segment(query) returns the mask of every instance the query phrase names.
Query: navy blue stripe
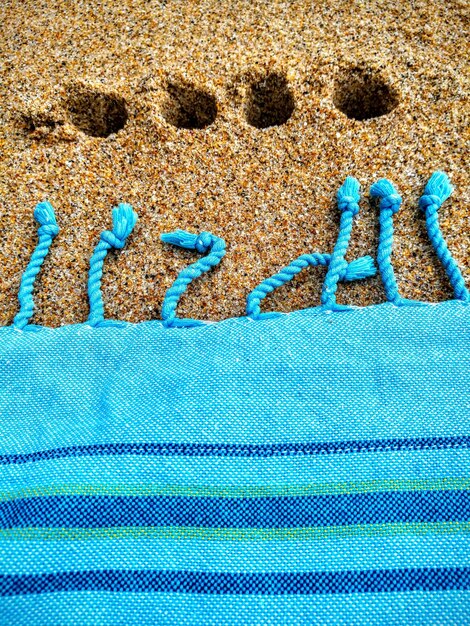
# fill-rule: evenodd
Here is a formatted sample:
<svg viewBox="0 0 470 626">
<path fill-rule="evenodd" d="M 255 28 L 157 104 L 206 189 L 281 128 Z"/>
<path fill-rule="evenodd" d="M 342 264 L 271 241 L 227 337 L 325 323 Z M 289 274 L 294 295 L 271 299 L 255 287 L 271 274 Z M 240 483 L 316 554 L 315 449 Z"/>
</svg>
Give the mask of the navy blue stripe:
<svg viewBox="0 0 470 626">
<path fill-rule="evenodd" d="M 332 526 L 397 522 L 441 522 L 470 520 L 470 492 L 457 490 L 438 491 L 379 492 L 351 494 L 280 497 L 233 498 L 170 496 L 53 496 L 18 499 L 0 503 L 0 528 L 29 527 L 70 527 L 91 528 L 125 526 L 187 526 L 217 528 L 281 528 L 317 526 Z"/>
<path fill-rule="evenodd" d="M 470 436 L 457 436 L 455 437 L 424 437 L 400 439 L 386 439 L 359 441 L 281 443 L 277 444 L 171 443 L 120 443 L 98 444 L 65 447 L 20 454 L 0 454 L 0 464 L 19 464 L 38 461 L 44 461 L 68 457 L 129 455 L 138 456 L 239 457 L 259 457 L 302 456 L 380 452 L 470 448 Z"/>
<path fill-rule="evenodd" d="M 234 573 L 178 571 L 135 571 L 117 570 L 83 571 L 28 575 L 0 575 L 0 593 L 5 596 L 57 592 L 97 591 L 122 592 L 170 592 L 196 594 L 249 594 L 272 595 L 361 593 L 427 591 L 470 590 L 470 568 L 419 568 L 413 569 L 323 572 L 267 573 Z"/>
</svg>

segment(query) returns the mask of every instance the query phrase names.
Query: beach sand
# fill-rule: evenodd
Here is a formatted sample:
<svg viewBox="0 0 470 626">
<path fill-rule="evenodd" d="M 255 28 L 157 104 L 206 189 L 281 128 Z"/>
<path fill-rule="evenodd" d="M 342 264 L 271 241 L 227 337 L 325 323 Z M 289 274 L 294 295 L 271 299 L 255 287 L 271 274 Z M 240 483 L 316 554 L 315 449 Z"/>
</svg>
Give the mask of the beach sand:
<svg viewBox="0 0 470 626">
<path fill-rule="evenodd" d="M 451 250 L 470 282 L 469 138 L 469 3 L 465 1 L 297 2 L 109 0 L 98 2 L 3 0 L 0 11 L 0 324 L 10 324 L 17 310 L 17 295 L 21 274 L 37 241 L 33 211 L 37 202 L 47 199 L 54 205 L 60 229 L 37 282 L 34 323 L 55 326 L 85 321 L 88 311 L 86 284 L 89 260 L 102 230 L 111 227 L 111 208 L 121 201 L 131 203 L 141 218 L 123 250 L 109 254 L 104 267 L 103 292 L 107 317 L 135 322 L 159 318 L 163 295 L 181 269 L 198 258 L 198 254 L 161 244 L 159 234 L 178 228 L 199 232 L 207 229 L 227 241 L 227 255 L 216 269 L 193 283 L 181 300 L 178 315 L 214 321 L 244 313 L 246 295 L 259 283 L 304 252 L 332 252 L 340 221 L 334 195 L 348 174 L 359 178 L 364 194 L 347 258 L 376 253 L 378 206 L 369 202 L 368 189 L 381 176 L 393 180 L 404 200 L 396 221 L 393 261 L 402 296 L 437 302 L 452 296 L 446 276 L 431 248 L 417 200 L 429 175 L 437 169 L 446 171 L 456 190 L 440 211 L 443 232 Z M 289 311 L 317 305 L 325 269 L 307 269 L 264 301 L 263 310 Z M 380 277 L 339 287 L 338 301 L 363 306 L 385 300 Z"/>
</svg>

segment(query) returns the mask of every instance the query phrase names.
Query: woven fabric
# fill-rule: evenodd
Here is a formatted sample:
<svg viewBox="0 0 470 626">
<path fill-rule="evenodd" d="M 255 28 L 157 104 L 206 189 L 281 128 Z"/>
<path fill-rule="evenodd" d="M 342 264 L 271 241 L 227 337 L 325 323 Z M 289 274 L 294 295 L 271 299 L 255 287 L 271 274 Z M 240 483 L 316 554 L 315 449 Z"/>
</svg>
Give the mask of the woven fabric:
<svg viewBox="0 0 470 626">
<path fill-rule="evenodd" d="M 20 307 L 11 327 L 0 330 L 0 410 L 2 414 L 0 446 L 0 573 L 1 615 L 5 624 L 430 624 L 470 623 L 470 534 L 469 330 L 470 292 L 439 228 L 438 209 L 453 191 L 445 172 L 433 173 L 419 201 L 433 247 L 453 287 L 455 300 L 435 306 L 402 298 L 392 265 L 393 217 L 403 201 L 391 182 L 382 178 L 371 186 L 370 195 L 379 200 L 379 237 L 376 266 L 370 255 L 346 261 L 354 219 L 360 209 L 360 183 L 349 176 L 336 194 L 341 217 L 333 253 L 305 253 L 261 283 L 247 296 L 246 317 L 213 324 L 177 316 L 178 302 L 192 281 L 218 265 L 227 252 L 224 239 L 207 231 L 197 234 L 179 230 L 161 235 L 162 242 L 196 251 L 203 257 L 181 270 L 162 302 L 161 321 L 133 325 L 106 319 L 100 280 L 108 250 L 123 248 L 138 219 L 130 204 L 113 208 L 113 228 L 103 232 L 91 258 L 88 282 L 90 312 L 86 323 L 52 330 L 32 325 L 34 282 L 59 228 L 53 207 L 47 202 L 37 204 L 38 242 L 21 280 L 18 296 Z M 307 266 L 327 266 L 320 307 L 286 315 L 261 312 L 261 300 Z M 336 303 L 339 281 L 364 280 L 379 271 L 388 303 L 359 309 Z"/>
<path fill-rule="evenodd" d="M 59 625 L 174 624 L 468 624 L 470 614 L 470 305 L 457 300 L 433 305 L 397 306 L 389 302 L 372 307 L 327 311 L 319 307 L 270 318 L 242 318 L 190 328 L 167 327 L 160 321 L 97 327 L 85 324 L 52 329 L 0 328 L 0 610 L 0 624 Z"/>
</svg>

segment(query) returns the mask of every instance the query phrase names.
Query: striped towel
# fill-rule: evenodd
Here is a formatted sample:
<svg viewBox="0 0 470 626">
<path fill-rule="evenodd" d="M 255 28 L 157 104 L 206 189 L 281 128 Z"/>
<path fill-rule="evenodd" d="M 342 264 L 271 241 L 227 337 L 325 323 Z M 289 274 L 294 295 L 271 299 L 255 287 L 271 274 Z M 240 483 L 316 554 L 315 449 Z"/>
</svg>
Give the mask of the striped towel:
<svg viewBox="0 0 470 626">
<path fill-rule="evenodd" d="M 121 205 L 113 211 L 113 231 L 104 231 L 92 257 L 88 285 L 90 314 L 86 323 L 51 329 L 31 325 L 33 283 L 58 228 L 51 205 L 38 204 L 39 242 L 24 273 L 19 292 L 20 308 L 11 327 L 0 328 L 0 626 L 309 625 L 470 625 L 470 294 L 441 234 L 436 211 L 452 190 L 446 175 L 436 172 L 431 178 L 420 201 L 430 238 L 454 288 L 455 300 L 436 304 L 417 303 L 400 297 L 391 261 L 394 215 L 402 201 L 390 181 L 382 180 L 372 186 L 371 195 L 380 199 L 380 228 L 377 262 L 388 302 L 363 309 L 336 304 L 337 282 L 366 278 L 376 272 L 371 257 L 345 261 L 354 216 L 359 210 L 359 182 L 349 178 L 337 194 L 341 217 L 337 241 L 332 254 L 305 254 L 261 284 L 247 298 L 247 316 L 212 324 L 177 318 L 175 307 L 191 281 L 221 262 L 226 242 L 206 231 L 197 236 L 180 230 L 163 236 L 164 242 L 190 248 L 206 256 L 181 271 L 162 303 L 162 320 L 134 324 L 105 320 L 101 284 L 104 259 L 110 248 L 122 248 L 137 219 L 130 205 Z M 261 299 L 309 265 L 327 266 L 320 307 L 283 315 L 261 313 Z"/>
<path fill-rule="evenodd" d="M 468 381 L 470 358 L 470 306 L 456 301 L 401 309 L 390 304 L 326 314 L 317 308 L 259 321 L 242 318 L 190 329 L 165 328 L 158 322 L 95 329 L 82 325 L 20 333 L 9 327 L 0 332 L 1 415 L 0 501 L 0 624 L 91 624 L 465 624 L 470 622 L 470 396 Z"/>
</svg>

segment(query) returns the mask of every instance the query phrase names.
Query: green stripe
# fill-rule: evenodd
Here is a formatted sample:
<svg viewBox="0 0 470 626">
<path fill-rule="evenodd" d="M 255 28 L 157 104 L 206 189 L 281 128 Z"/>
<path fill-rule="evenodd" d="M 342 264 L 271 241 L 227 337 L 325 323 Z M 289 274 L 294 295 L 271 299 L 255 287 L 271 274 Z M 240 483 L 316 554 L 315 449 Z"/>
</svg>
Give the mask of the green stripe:
<svg viewBox="0 0 470 626">
<path fill-rule="evenodd" d="M 406 535 L 421 536 L 431 534 L 447 534 L 470 533 L 470 522 L 440 522 L 438 523 L 392 523 L 372 525 L 364 525 L 274 529 L 242 528 L 238 529 L 226 528 L 174 527 L 122 527 L 100 528 L 19 528 L 0 530 L 0 540 L 89 540 L 154 539 L 221 541 L 285 541 L 322 540 L 334 538 L 344 538 L 367 537 L 373 538 Z"/>
<path fill-rule="evenodd" d="M 470 490 L 470 478 L 447 478 L 428 480 L 404 480 L 396 479 L 301 485 L 259 486 L 225 486 L 132 484 L 101 484 L 80 485 L 72 484 L 60 485 L 56 484 L 25 488 L 7 492 L 0 492 L 0 501 L 29 497 L 70 495 L 111 496 L 180 496 L 238 498 L 326 495 L 339 495 L 376 492 L 438 490 Z"/>
</svg>

